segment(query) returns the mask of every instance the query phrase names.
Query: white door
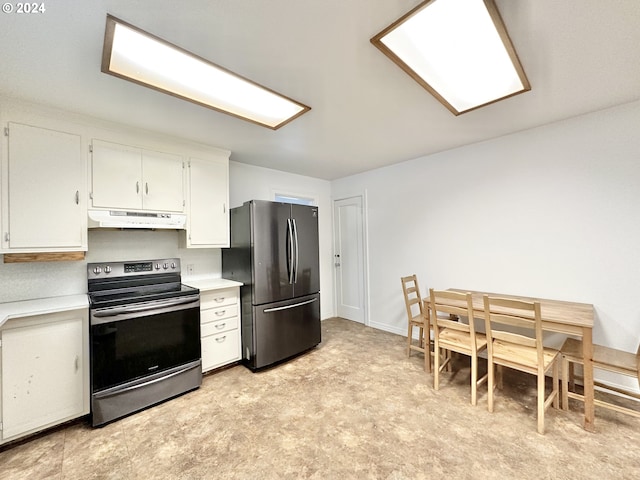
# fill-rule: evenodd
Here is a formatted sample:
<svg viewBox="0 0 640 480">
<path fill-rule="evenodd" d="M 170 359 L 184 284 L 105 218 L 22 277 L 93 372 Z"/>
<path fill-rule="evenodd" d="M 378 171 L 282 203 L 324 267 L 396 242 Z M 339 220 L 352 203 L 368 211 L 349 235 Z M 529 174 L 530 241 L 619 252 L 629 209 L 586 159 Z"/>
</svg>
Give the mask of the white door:
<svg viewBox="0 0 640 480">
<path fill-rule="evenodd" d="M 336 283 L 336 290 L 337 316 L 365 324 L 364 248 L 363 200 L 361 196 L 348 198 L 334 201 L 334 263 Z"/>
</svg>

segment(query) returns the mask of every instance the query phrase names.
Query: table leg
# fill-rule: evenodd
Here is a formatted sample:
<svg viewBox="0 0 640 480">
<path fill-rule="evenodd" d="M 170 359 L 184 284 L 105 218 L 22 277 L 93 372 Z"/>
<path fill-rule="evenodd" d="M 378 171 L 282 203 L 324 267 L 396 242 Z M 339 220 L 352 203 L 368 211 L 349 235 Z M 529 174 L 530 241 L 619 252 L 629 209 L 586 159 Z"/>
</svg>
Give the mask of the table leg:
<svg viewBox="0 0 640 480">
<path fill-rule="evenodd" d="M 431 354 L 431 342 L 430 333 L 431 329 L 430 312 L 430 303 L 425 301 L 423 305 L 423 313 L 425 321 L 424 344 L 425 369 L 428 373 L 432 373 Z"/>
<path fill-rule="evenodd" d="M 592 328 L 583 328 L 583 362 L 584 404 L 585 411 L 584 416 L 584 427 L 586 431 L 595 432 L 595 427 L 594 422 L 595 418 L 594 399 L 594 388 L 593 365 L 592 361 L 593 355 Z"/>
</svg>

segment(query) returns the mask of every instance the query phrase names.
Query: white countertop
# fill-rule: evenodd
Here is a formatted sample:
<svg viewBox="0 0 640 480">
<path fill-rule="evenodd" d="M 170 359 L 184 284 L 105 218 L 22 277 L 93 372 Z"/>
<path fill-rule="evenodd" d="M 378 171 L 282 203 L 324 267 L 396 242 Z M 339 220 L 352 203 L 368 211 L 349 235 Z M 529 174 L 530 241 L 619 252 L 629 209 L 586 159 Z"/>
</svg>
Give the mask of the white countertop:
<svg viewBox="0 0 640 480">
<path fill-rule="evenodd" d="M 11 319 L 59 312 L 73 310 L 88 308 L 89 306 L 88 296 L 84 294 L 73 295 L 36 299 L 4 303 L 0 303 L 0 327 L 7 321 Z"/>
<path fill-rule="evenodd" d="M 191 276 L 191 277 L 182 277 L 182 283 L 189 286 L 200 289 L 202 291 L 217 290 L 232 287 L 238 287 L 244 285 L 240 282 L 221 278 L 216 278 L 209 276 Z"/>
</svg>

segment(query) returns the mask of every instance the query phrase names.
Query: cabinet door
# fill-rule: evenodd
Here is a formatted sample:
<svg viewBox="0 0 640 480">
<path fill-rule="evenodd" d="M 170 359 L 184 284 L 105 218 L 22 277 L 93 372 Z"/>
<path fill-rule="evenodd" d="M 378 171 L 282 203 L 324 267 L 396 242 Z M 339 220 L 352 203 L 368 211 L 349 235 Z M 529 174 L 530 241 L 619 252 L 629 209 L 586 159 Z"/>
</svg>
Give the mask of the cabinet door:
<svg viewBox="0 0 640 480">
<path fill-rule="evenodd" d="M 187 247 L 229 247 L 229 217 L 227 205 L 228 197 L 228 160 L 204 160 L 191 158 L 189 164 L 189 218 Z"/>
<path fill-rule="evenodd" d="M 183 169 L 182 158 L 178 155 L 142 150 L 143 206 L 145 210 L 183 212 L 184 208 L 183 179 Z"/>
<path fill-rule="evenodd" d="M 92 207 L 128 209 L 138 210 L 142 208 L 142 176 L 141 149 L 97 140 L 93 140 L 92 167 Z"/>
<path fill-rule="evenodd" d="M 38 429 L 82 414 L 84 405 L 83 396 L 83 320 L 80 316 L 52 323 L 8 329 L 1 332 L 2 344 L 2 406 L 3 438 L 9 438 L 29 431 Z"/>
<path fill-rule="evenodd" d="M 81 137 L 77 135 L 15 123 L 9 123 L 8 156 L 8 233 L 5 237 L 9 239 L 8 248 L 82 248 L 86 237 L 86 214 L 81 207 L 87 204 L 79 197 L 84 195 L 83 185 L 85 185 L 83 161 L 81 151 Z"/>
</svg>

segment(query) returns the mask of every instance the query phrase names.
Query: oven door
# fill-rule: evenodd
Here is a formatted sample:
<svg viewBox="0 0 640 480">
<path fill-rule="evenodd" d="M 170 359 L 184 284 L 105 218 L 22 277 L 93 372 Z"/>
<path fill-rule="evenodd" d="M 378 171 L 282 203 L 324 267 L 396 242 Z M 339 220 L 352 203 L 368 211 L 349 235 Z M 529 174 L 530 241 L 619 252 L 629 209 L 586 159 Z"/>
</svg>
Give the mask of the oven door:
<svg viewBox="0 0 640 480">
<path fill-rule="evenodd" d="M 91 327 L 91 389 L 93 393 L 140 378 L 168 370 L 180 365 L 199 360 L 201 356 L 200 333 L 200 300 L 198 295 L 193 295 L 127 305 L 92 309 L 90 317 Z"/>
</svg>

